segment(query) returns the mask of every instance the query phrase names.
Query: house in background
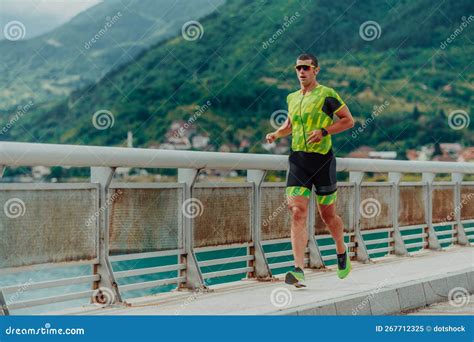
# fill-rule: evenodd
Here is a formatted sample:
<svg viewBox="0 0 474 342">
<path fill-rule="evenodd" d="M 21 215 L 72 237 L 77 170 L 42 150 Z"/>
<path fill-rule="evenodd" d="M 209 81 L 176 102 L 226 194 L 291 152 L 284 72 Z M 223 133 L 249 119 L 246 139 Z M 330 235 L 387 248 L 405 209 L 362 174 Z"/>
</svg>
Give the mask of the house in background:
<svg viewBox="0 0 474 342">
<path fill-rule="evenodd" d="M 349 158 L 369 158 L 369 154 L 370 152 L 374 152 L 375 150 L 374 148 L 367 146 L 360 146 L 359 148 L 349 153 L 346 157 Z"/>
<path fill-rule="evenodd" d="M 474 147 L 467 147 L 460 152 L 457 161 L 460 162 L 474 162 Z"/>
</svg>

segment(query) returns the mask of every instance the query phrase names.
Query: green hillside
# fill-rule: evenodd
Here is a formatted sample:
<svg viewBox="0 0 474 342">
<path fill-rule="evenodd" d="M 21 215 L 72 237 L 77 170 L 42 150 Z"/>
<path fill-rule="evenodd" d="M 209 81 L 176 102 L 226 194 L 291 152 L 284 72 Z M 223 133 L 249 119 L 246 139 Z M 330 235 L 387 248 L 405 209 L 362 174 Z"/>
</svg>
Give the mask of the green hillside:
<svg viewBox="0 0 474 342">
<path fill-rule="evenodd" d="M 212 147 L 218 148 L 224 143 L 238 144 L 244 137 L 251 141 L 250 151 L 260 152 L 264 134 L 271 130 L 270 117 L 273 112 L 286 107 L 286 95 L 299 87 L 292 66 L 298 53 L 309 51 L 319 56 L 322 69 L 319 79 L 321 83 L 335 88 L 345 100 L 357 121 L 356 130 L 373 115 L 374 107 L 383 105 L 383 110 L 359 133 L 348 132 L 335 136 L 335 145 L 342 155 L 362 145 L 401 152 L 427 143 L 456 141 L 469 145 L 474 144 L 473 125 L 460 130 L 450 129 L 447 115 L 454 110 L 472 111 L 474 33 L 469 25 L 444 48 L 439 48 L 473 11 L 471 1 L 377 1 L 373 0 L 355 1 L 252 1 L 240 0 L 227 2 L 200 22 L 203 28 L 202 38 L 192 41 L 186 40 L 180 35 L 159 44 L 139 56 L 136 63 L 131 63 L 106 75 L 97 85 L 77 91 L 60 103 L 37 107 L 26 115 L 2 137 L 8 140 L 82 144 L 119 145 L 124 143 L 128 130 L 133 131 L 137 145 L 145 147 L 163 141 L 172 121 L 178 119 L 188 120 L 199 106 L 210 100 L 211 106 L 194 122 L 198 132 L 210 134 Z M 98 131 L 92 123 L 92 115 L 99 110 L 107 110 L 113 113 L 114 125 L 108 129 Z M 363 40 L 359 31 L 366 21 L 376 21 L 381 30 L 378 39 Z"/>
<path fill-rule="evenodd" d="M 7 109 L 31 100 L 37 103 L 45 100 L 68 95 L 72 91 L 96 82 L 112 69 L 131 61 L 141 51 L 149 46 L 178 33 L 185 22 L 200 17 L 213 11 L 224 0 L 195 0 L 191 1 L 181 0 L 172 1 L 166 0 L 107 0 L 79 14 L 70 21 L 51 32 L 30 40 L 0 41 L 0 109 Z"/>
</svg>

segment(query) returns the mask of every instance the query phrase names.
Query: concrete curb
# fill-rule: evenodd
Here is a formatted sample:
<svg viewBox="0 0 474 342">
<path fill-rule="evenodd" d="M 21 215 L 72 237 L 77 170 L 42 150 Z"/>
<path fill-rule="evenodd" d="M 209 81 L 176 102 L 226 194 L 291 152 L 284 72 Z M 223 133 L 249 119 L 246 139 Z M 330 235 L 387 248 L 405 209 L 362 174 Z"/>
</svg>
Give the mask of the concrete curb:
<svg viewBox="0 0 474 342">
<path fill-rule="evenodd" d="M 428 305 L 440 302 L 445 302 L 449 300 L 448 295 L 451 289 L 459 287 L 467 290 L 470 294 L 474 294 L 474 271 L 471 267 L 464 270 L 433 277 L 428 277 L 413 281 L 392 285 L 363 292 L 348 296 L 335 300 L 321 301 L 276 312 L 266 313 L 270 315 L 384 315 L 392 315 L 407 311 L 424 307 Z"/>
</svg>

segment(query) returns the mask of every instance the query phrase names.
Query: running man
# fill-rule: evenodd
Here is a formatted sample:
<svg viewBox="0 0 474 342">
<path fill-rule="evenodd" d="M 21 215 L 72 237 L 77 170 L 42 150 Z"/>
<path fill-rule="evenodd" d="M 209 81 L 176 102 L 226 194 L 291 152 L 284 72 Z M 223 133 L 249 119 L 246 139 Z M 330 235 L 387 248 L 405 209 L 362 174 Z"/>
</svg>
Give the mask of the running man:
<svg viewBox="0 0 474 342">
<path fill-rule="evenodd" d="M 297 59 L 295 68 L 301 89 L 287 95 L 288 111 L 289 115 L 283 125 L 273 132 L 266 135 L 267 142 L 271 143 L 277 139 L 292 134 L 292 140 L 286 184 L 286 194 L 292 218 L 291 229 L 291 241 L 295 265 L 294 269 L 286 274 L 285 282 L 299 287 L 304 286 L 304 256 L 308 241 L 307 224 L 308 204 L 314 184 L 320 216 L 329 229 L 336 245 L 338 268 L 338 277 L 342 279 L 348 275 L 351 269 L 351 264 L 344 241 L 344 227 L 342 219 L 336 214 L 337 183 L 336 176 L 336 160 L 332 148 L 331 136 L 349 129 L 354 126 L 354 120 L 348 108 L 338 94 L 331 88 L 319 84 L 316 78 L 320 70 L 317 58 L 311 54 L 301 54 Z M 338 121 L 334 122 L 334 114 L 338 117 Z"/>
</svg>

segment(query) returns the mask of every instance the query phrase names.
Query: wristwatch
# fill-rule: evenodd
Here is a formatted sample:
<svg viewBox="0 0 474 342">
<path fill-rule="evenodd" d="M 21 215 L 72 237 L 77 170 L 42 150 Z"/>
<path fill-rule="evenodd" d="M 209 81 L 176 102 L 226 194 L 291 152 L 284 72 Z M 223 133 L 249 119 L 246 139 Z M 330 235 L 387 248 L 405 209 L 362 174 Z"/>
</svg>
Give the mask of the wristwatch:
<svg viewBox="0 0 474 342">
<path fill-rule="evenodd" d="M 323 128 L 321 129 L 322 133 L 323 138 L 324 137 L 328 135 L 330 133 L 325 129 Z"/>
</svg>

